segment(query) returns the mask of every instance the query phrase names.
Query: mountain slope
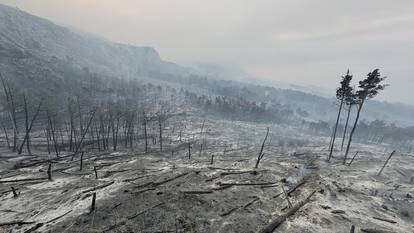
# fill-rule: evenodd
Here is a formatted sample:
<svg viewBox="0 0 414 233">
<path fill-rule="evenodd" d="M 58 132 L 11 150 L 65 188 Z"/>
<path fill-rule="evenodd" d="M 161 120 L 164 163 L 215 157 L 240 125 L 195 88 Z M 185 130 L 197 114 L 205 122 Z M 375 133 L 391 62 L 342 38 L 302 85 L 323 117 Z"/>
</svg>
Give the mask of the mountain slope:
<svg viewBox="0 0 414 233">
<path fill-rule="evenodd" d="M 241 72 L 229 72 L 218 67 L 205 66 L 197 70 L 185 68 L 170 62 L 162 60 L 156 50 L 150 47 L 141 47 L 116 43 L 83 33 L 76 32 L 66 28 L 56 25 L 48 20 L 29 14 L 23 11 L 0 4 L 0 70 L 6 77 L 14 79 L 17 86 L 35 89 L 39 92 L 50 91 L 56 96 L 64 90 L 69 96 L 78 91 L 75 85 L 71 83 L 71 79 L 83 80 L 90 76 L 95 76 L 103 78 L 144 79 L 156 82 L 160 81 L 176 87 L 182 87 L 209 96 L 219 95 L 240 98 L 245 98 L 251 101 L 279 104 L 287 106 L 294 111 L 309 113 L 307 119 L 334 122 L 337 109 L 334 99 L 314 95 L 301 90 L 287 90 L 265 86 L 255 85 L 251 82 L 223 81 L 224 77 L 219 75 L 238 76 L 244 76 Z M 364 110 L 363 119 L 371 120 L 380 119 L 404 125 L 414 125 L 414 107 L 410 106 L 371 101 Z"/>
<path fill-rule="evenodd" d="M 162 61 L 156 50 L 150 47 L 140 47 L 110 42 L 96 37 L 75 33 L 68 29 L 57 25 L 49 21 L 29 14 L 20 10 L 3 5 L 0 5 L 0 53 L 3 57 L 23 59 L 31 55 L 47 60 L 56 59 L 62 60 L 75 66 L 86 67 L 95 71 L 95 72 L 113 76 L 122 76 L 128 78 L 146 75 L 151 72 L 157 71 L 158 72 L 180 74 L 185 73 L 185 69 L 171 63 Z"/>
</svg>

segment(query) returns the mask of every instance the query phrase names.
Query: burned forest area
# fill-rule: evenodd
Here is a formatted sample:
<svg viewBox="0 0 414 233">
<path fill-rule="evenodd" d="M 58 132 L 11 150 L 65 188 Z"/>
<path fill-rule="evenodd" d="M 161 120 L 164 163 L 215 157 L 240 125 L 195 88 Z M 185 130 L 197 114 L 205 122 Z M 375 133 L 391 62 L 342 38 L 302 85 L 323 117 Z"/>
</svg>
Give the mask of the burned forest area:
<svg viewBox="0 0 414 233">
<path fill-rule="evenodd" d="M 210 77 L 162 60 L 154 49 L 114 43 L 74 32 L 19 10 L 0 4 L 0 232 L 211 232 L 260 233 L 281 232 L 299 233 L 364 232 L 369 233 L 414 232 L 414 134 L 413 107 L 399 106 L 375 100 L 386 89 L 393 89 L 392 77 L 385 78 L 380 69 L 368 70 L 364 77 L 353 77 L 352 70 L 338 71 L 337 86 L 332 86 L 332 97 L 324 97 L 300 91 Z"/>
</svg>

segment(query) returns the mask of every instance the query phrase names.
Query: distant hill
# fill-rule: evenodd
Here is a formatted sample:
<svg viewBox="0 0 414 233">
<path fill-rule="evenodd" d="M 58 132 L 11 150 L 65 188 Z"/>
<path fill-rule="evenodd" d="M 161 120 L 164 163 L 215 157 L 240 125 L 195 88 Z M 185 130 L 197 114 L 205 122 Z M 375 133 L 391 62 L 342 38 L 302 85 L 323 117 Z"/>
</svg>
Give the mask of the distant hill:
<svg viewBox="0 0 414 233">
<path fill-rule="evenodd" d="M 150 47 L 141 47 L 123 44 L 115 43 L 96 37 L 84 34 L 76 33 L 66 28 L 56 25 L 48 20 L 37 17 L 20 10 L 3 5 L 0 5 L 0 50 L 2 65 L 6 65 L 5 59 L 23 59 L 35 57 L 45 60 L 61 60 L 73 66 L 86 67 L 98 73 L 102 73 L 106 75 L 119 76 L 128 78 L 140 76 L 144 76 L 153 71 L 166 73 L 183 74 L 186 70 L 172 63 L 163 61 L 160 57 L 156 50 Z"/>
<path fill-rule="evenodd" d="M 312 120 L 323 120 L 331 122 L 335 119 L 336 107 L 334 98 L 326 97 L 326 93 L 319 95 L 316 87 L 281 86 L 277 88 L 262 85 L 256 80 L 251 80 L 241 71 L 234 72 L 214 65 L 203 64 L 194 69 L 183 67 L 171 62 L 162 60 L 155 48 L 129 45 L 112 42 L 98 37 L 59 26 L 48 20 L 27 13 L 18 9 L 0 4 L 0 71 L 4 76 L 14 79 L 18 87 L 36 89 L 39 93 L 47 91 L 58 95 L 65 91 L 69 96 L 73 92 L 79 91 L 76 86 L 71 85 L 71 78 L 79 78 L 91 75 L 108 78 L 153 80 L 159 82 L 168 83 L 173 86 L 182 87 L 201 92 L 207 95 L 222 95 L 234 97 L 240 97 L 259 102 L 277 102 L 285 106 L 289 106 L 293 111 L 307 111 L 306 118 Z M 402 125 L 414 125 L 414 106 L 371 101 L 364 110 L 363 118 L 369 120 L 380 119 Z M 226 76 L 239 77 L 238 81 L 225 81 Z M 198 81 L 205 79 L 209 81 Z"/>
</svg>

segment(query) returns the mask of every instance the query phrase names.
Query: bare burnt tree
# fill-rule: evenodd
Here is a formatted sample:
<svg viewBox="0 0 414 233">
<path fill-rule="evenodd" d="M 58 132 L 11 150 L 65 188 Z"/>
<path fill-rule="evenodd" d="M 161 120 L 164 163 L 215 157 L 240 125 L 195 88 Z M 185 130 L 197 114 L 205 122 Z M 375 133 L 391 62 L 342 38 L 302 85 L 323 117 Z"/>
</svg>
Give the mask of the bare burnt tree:
<svg viewBox="0 0 414 233">
<path fill-rule="evenodd" d="M 148 153 L 148 140 L 147 125 L 147 116 L 145 112 L 145 110 L 142 115 L 143 115 L 143 128 L 144 132 L 145 148 L 145 153 Z"/>
<path fill-rule="evenodd" d="M 117 150 L 118 138 L 119 130 L 119 126 L 120 122 L 121 114 L 119 110 L 116 110 L 116 113 L 113 113 L 113 111 L 111 111 L 111 122 L 112 134 L 112 138 L 113 150 L 115 151 Z"/>
<path fill-rule="evenodd" d="M 30 133 L 32 129 L 34 121 L 35 121 L 39 114 L 42 103 L 42 102 L 39 103 L 35 113 L 32 118 L 29 124 L 29 113 L 28 106 L 27 102 L 26 95 L 23 96 L 24 101 L 25 121 L 25 136 L 22 142 L 18 151 L 18 154 L 21 154 L 23 150 L 24 145 L 26 144 L 28 154 L 31 155 L 30 142 Z"/>
<path fill-rule="evenodd" d="M 72 157 L 72 161 L 74 157 L 79 151 L 82 147 L 82 144 L 86 134 L 88 131 L 93 121 L 96 111 L 95 109 L 90 112 L 89 120 L 85 130 L 84 131 L 77 146 L 76 147 L 75 152 L 74 150 L 74 155 Z"/>
<path fill-rule="evenodd" d="M 53 120 L 50 112 L 48 108 L 46 111 L 48 124 L 47 128 L 51 137 L 53 141 L 55 151 L 56 155 L 56 157 L 59 157 L 59 150 L 57 141 L 56 137 L 54 121 Z"/>
<path fill-rule="evenodd" d="M 13 147 L 12 151 L 15 152 L 17 149 L 18 132 L 17 117 L 17 113 L 16 106 L 15 102 L 14 91 L 11 87 L 9 82 L 5 80 L 1 73 L 0 72 L 0 77 L 1 79 L 4 92 L 6 99 L 6 109 L 8 113 L 10 121 L 12 122 L 13 130 Z"/>
<path fill-rule="evenodd" d="M 267 127 L 266 134 L 265 138 L 264 139 L 259 153 L 256 161 L 255 168 L 258 168 L 260 161 L 263 159 L 264 155 L 264 150 L 265 144 L 269 134 L 269 127 Z"/>
</svg>

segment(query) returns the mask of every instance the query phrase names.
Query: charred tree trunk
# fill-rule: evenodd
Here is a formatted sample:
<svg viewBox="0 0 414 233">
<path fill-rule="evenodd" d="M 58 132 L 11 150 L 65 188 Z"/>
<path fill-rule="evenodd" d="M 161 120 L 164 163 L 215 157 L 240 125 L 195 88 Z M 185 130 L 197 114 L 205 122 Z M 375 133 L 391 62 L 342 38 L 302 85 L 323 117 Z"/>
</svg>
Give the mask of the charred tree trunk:
<svg viewBox="0 0 414 233">
<path fill-rule="evenodd" d="M 338 113 L 335 126 L 334 129 L 333 137 L 330 149 L 329 158 L 328 156 L 328 160 L 329 162 L 332 156 L 333 151 L 335 144 L 336 135 L 339 122 L 342 110 L 343 103 L 344 101 L 344 97 L 342 97 L 341 100 Z"/>
<path fill-rule="evenodd" d="M 120 115 L 118 111 L 116 119 L 116 127 L 115 124 L 112 131 L 113 137 L 113 150 L 116 151 L 117 149 L 118 137 L 119 127 Z"/>
<path fill-rule="evenodd" d="M 382 167 L 378 173 L 377 176 L 380 176 L 384 169 L 388 163 L 389 161 L 395 153 L 397 151 L 394 150 L 387 159 Z"/>
<path fill-rule="evenodd" d="M 364 103 L 365 101 L 365 97 L 360 104 L 358 109 L 356 118 L 352 129 L 349 136 L 348 143 L 344 158 L 343 164 L 347 163 L 346 162 L 347 157 L 349 152 L 353 137 L 354 134 L 359 120 L 361 111 Z"/>
<path fill-rule="evenodd" d="M 188 146 L 188 158 L 190 161 L 191 157 L 191 144 L 189 141 Z"/>
<path fill-rule="evenodd" d="M 24 96 L 24 100 L 25 118 L 25 125 L 26 131 L 24 139 L 18 151 L 18 155 L 22 153 L 24 144 L 26 143 L 28 154 L 31 155 L 30 142 L 30 132 L 33 126 L 33 124 L 37 117 L 40 111 L 41 105 L 42 103 L 40 102 L 38 106 L 35 114 L 31 120 L 30 124 L 29 125 L 28 109 L 27 105 L 26 96 Z"/>
<path fill-rule="evenodd" d="M 59 152 L 58 145 L 56 140 L 55 131 L 51 117 L 49 112 L 47 109 L 47 115 L 49 126 L 49 130 L 50 128 L 52 138 L 54 145 L 56 156 L 59 157 Z"/>
<path fill-rule="evenodd" d="M 162 141 L 163 143 L 162 138 L 162 116 L 158 116 L 158 120 L 159 132 L 159 143 L 160 151 L 162 151 Z"/>
<path fill-rule="evenodd" d="M 5 81 L 3 77 L 0 72 L 0 76 L 5 94 L 6 95 L 7 107 L 9 114 L 8 114 L 11 121 L 12 121 L 13 131 L 13 152 L 16 152 L 17 148 L 18 130 L 17 122 L 16 117 L 16 106 L 14 101 L 14 97 L 9 84 Z"/>
<path fill-rule="evenodd" d="M 51 163 L 49 163 L 48 170 L 47 169 L 48 179 L 50 181 L 52 181 L 52 176 Z"/>
<path fill-rule="evenodd" d="M 341 151 L 343 151 L 344 144 L 346 136 L 347 130 L 348 128 L 350 115 L 352 107 L 352 104 L 350 104 L 348 110 L 346 122 L 343 134 L 341 146 Z"/>
<path fill-rule="evenodd" d="M 145 153 L 149 152 L 148 151 L 148 142 L 147 127 L 147 118 L 145 114 L 145 111 L 143 114 L 144 133 L 145 145 Z"/>
<path fill-rule="evenodd" d="M 74 158 L 74 157 L 78 152 L 81 147 L 86 134 L 88 131 L 95 115 L 96 111 L 97 110 L 92 110 L 89 120 L 89 121 L 86 128 L 83 133 L 81 138 L 77 146 L 73 156 L 72 159 Z"/>
<path fill-rule="evenodd" d="M 259 152 L 255 167 L 256 168 L 258 168 L 259 164 L 262 159 L 264 155 L 263 151 L 264 149 L 265 144 L 268 137 L 269 132 L 269 128 L 268 126 L 266 133 L 266 135 L 263 141 L 260 152 Z"/>
<path fill-rule="evenodd" d="M 3 124 L 2 123 L 2 127 L 5 135 L 7 145 L 10 150 L 11 148 L 10 143 L 7 130 Z"/>
</svg>

